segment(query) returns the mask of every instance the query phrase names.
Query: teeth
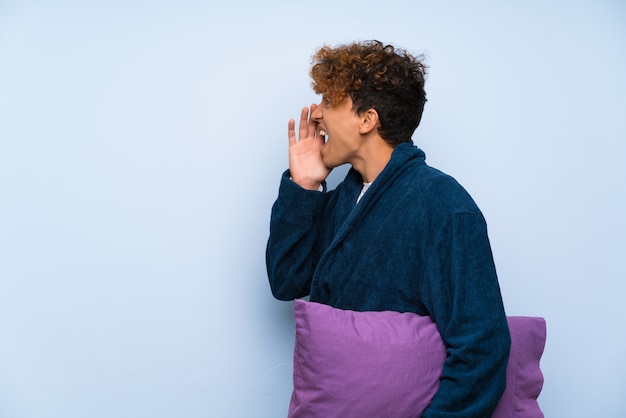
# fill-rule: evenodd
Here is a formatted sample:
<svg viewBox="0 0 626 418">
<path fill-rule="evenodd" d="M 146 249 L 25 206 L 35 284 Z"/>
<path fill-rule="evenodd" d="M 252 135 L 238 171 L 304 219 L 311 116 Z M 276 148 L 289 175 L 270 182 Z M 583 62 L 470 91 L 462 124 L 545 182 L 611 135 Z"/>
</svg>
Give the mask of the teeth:
<svg viewBox="0 0 626 418">
<path fill-rule="evenodd" d="M 321 130 L 319 131 L 320 135 L 324 136 L 328 135 L 327 134 L 325 130 Z"/>
</svg>

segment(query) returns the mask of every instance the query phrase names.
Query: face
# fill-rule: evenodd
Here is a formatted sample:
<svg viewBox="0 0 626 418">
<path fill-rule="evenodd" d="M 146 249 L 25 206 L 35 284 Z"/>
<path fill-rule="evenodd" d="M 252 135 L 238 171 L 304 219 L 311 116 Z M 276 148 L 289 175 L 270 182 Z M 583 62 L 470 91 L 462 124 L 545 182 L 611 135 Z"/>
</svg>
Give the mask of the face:
<svg viewBox="0 0 626 418">
<path fill-rule="evenodd" d="M 318 124 L 318 133 L 326 137 L 326 142 L 321 151 L 324 164 L 329 168 L 333 168 L 348 163 L 354 165 L 354 161 L 359 158 L 359 151 L 363 143 L 359 130 L 361 120 L 358 116 L 352 109 L 352 100 L 348 97 L 344 102 L 337 104 L 333 104 L 324 99 L 321 102 L 310 117 Z"/>
</svg>

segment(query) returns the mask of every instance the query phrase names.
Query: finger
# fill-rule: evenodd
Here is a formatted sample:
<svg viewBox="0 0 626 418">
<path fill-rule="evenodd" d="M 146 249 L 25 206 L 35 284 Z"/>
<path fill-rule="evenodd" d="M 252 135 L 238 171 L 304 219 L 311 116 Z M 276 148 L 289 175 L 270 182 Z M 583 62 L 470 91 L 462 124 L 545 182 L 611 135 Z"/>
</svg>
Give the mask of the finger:
<svg viewBox="0 0 626 418">
<path fill-rule="evenodd" d="M 288 133 L 289 145 L 295 145 L 296 143 L 295 125 L 295 121 L 294 119 L 290 119 L 288 123 Z"/>
<path fill-rule="evenodd" d="M 316 134 L 317 126 L 318 125 L 316 121 L 315 121 L 311 118 L 310 120 L 309 118 L 308 131 L 308 136 L 312 138 L 314 138 Z M 317 106 L 315 103 L 312 103 L 310 108 L 311 110 L 311 117 Z"/>
<path fill-rule="evenodd" d="M 308 129 L 308 121 L 309 109 L 306 107 L 304 107 L 301 112 L 301 115 L 299 125 L 299 138 L 300 140 L 306 137 L 307 137 Z"/>
</svg>

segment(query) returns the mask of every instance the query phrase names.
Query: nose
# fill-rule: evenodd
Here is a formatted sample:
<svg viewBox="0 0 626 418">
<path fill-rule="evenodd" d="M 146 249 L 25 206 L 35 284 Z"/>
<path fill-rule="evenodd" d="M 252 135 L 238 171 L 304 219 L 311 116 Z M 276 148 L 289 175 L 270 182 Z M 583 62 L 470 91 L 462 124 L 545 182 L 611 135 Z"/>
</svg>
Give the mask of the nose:
<svg viewBox="0 0 626 418">
<path fill-rule="evenodd" d="M 315 106 L 312 106 L 311 116 L 310 116 L 312 120 L 318 121 L 321 119 L 322 119 L 323 114 L 322 109 L 322 103 L 319 104 Z"/>
</svg>

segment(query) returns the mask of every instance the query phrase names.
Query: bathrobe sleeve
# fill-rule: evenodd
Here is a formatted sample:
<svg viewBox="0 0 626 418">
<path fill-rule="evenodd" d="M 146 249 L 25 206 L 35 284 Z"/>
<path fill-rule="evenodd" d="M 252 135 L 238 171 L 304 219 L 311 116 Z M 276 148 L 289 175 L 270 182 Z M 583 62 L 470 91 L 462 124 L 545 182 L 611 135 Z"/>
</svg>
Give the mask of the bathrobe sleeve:
<svg viewBox="0 0 626 418">
<path fill-rule="evenodd" d="M 303 189 L 289 178 L 289 170 L 282 174 L 278 197 L 273 206 L 270 221 L 270 233 L 266 250 L 266 266 L 271 289 L 274 297 L 280 300 L 291 300 L 309 295 L 311 286 L 311 279 L 320 255 L 320 251 L 317 247 L 317 240 L 326 200 L 326 185 L 323 184 L 324 192 Z"/>
<path fill-rule="evenodd" d="M 506 369 L 510 347 L 510 335 L 502 301 L 483 214 L 470 212 L 451 214 L 438 233 L 427 263 L 423 290 L 427 298 L 427 308 L 437 324 L 447 351 L 439 389 L 430 405 L 423 414 L 424 418 L 446 417 L 481 418 L 491 416 L 504 390 Z"/>
</svg>

